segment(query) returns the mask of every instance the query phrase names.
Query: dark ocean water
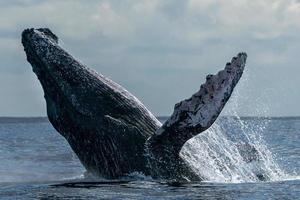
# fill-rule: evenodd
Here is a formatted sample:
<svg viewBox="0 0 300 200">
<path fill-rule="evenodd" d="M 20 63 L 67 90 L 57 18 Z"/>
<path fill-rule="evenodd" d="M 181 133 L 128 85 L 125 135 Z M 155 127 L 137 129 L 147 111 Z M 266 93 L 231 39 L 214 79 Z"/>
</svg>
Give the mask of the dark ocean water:
<svg viewBox="0 0 300 200">
<path fill-rule="evenodd" d="M 0 124 L 0 199 L 300 199 L 300 118 L 244 118 L 234 125 L 223 118 L 218 123 L 222 125 L 224 132 L 230 136 L 237 135 L 245 129 L 240 130 L 238 123 L 247 126 L 250 138 L 253 131 L 265 142 L 266 147 L 272 154 L 272 158 L 281 174 L 266 182 L 237 180 L 227 177 L 222 180 L 223 176 L 219 175 L 212 181 L 188 183 L 171 183 L 163 181 L 156 181 L 138 174 L 117 181 L 99 180 L 91 182 L 83 177 L 84 169 L 65 141 L 52 127 L 45 119 L 5 119 L 1 118 Z M 192 154 L 197 154 L 197 147 L 194 146 Z M 231 122 L 238 119 L 230 119 Z M 251 139 L 257 140 L 257 136 Z"/>
</svg>

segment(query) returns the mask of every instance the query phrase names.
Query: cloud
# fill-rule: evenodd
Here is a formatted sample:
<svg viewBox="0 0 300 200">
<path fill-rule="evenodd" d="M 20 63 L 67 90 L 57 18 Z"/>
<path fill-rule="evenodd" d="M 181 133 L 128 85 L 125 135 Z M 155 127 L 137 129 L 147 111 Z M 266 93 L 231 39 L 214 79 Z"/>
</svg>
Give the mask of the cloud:
<svg viewBox="0 0 300 200">
<path fill-rule="evenodd" d="M 215 0 L 121 0 L 92 0 L 88 1 L 70 0 L 61 1 L 57 0 L 48 1 L 44 0 L 13 0 L 11 1 L 0 1 L 0 54 L 2 79 L 9 81 L 13 75 L 24 77 L 18 83 L 20 88 L 27 90 L 33 84 L 31 76 L 31 69 L 26 61 L 20 41 L 20 33 L 24 28 L 33 27 L 50 27 L 60 38 L 63 46 L 85 63 L 122 84 L 144 101 L 146 105 L 157 114 L 170 114 L 174 103 L 189 96 L 196 91 L 207 73 L 214 73 L 221 68 L 234 55 L 240 51 L 246 51 L 249 56 L 247 69 L 249 74 L 254 74 L 254 80 L 249 80 L 248 86 L 251 91 L 252 101 L 262 93 L 269 88 L 287 88 L 300 83 L 298 79 L 283 82 L 283 86 L 273 77 L 288 77 L 289 73 L 296 74 L 300 72 L 298 68 L 299 62 L 296 58 L 300 48 L 299 36 L 300 24 L 300 6 L 299 1 L 291 0 L 238 0 L 219 1 Z M 269 113 L 275 115 L 287 115 L 291 112 L 300 112 L 300 109 L 276 108 Z M 291 92 L 289 97 L 291 106 L 297 107 L 296 99 L 300 99 L 295 92 Z M 45 113 L 41 106 L 37 111 L 30 112 L 20 109 L 20 114 L 28 114 Z M 273 90 L 269 95 L 271 99 L 281 99 L 278 91 Z M 36 99 L 31 91 L 26 99 L 31 99 L 34 106 Z M 250 111 L 241 107 L 240 112 L 244 115 L 251 115 Z M 34 91 L 42 98 L 40 87 L 35 87 Z M 160 98 L 167 91 L 175 91 L 164 98 Z M 244 104 L 255 106 L 250 100 L 243 100 Z M 0 100 L 0 110 L 6 103 Z M 13 94 L 11 98 L 17 98 L 17 94 Z M 5 85 L 0 88 L 6 90 Z M 281 89 L 281 93 L 288 93 Z M 10 112 L 6 110 L 4 114 Z"/>
</svg>

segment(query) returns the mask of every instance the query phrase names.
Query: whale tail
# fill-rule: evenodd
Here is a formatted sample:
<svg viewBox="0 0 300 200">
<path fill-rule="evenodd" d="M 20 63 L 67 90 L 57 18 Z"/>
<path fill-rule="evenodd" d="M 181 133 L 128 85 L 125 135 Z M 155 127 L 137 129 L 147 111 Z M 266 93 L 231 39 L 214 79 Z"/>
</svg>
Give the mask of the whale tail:
<svg viewBox="0 0 300 200">
<path fill-rule="evenodd" d="M 192 179 L 191 174 L 184 174 L 186 166 L 185 162 L 181 159 L 179 154 L 182 147 L 186 141 L 209 128 L 214 122 L 220 114 L 226 103 L 229 99 L 235 87 L 242 75 L 245 66 L 247 55 L 246 53 L 239 53 L 237 56 L 232 58 L 231 62 L 226 64 L 225 69 L 219 72 L 215 75 L 208 75 L 206 78 L 206 82 L 201 86 L 199 91 L 194 94 L 191 98 L 181 101 L 175 105 L 173 114 L 171 116 L 147 141 L 147 147 L 148 159 L 151 170 L 153 176 L 172 177 L 177 180 L 178 177 Z"/>
</svg>

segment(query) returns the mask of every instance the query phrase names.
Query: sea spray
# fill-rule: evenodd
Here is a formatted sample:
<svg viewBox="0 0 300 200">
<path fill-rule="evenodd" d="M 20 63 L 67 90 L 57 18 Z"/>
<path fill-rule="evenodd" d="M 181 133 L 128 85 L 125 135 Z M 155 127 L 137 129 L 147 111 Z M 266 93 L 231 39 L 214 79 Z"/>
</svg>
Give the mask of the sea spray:
<svg viewBox="0 0 300 200">
<path fill-rule="evenodd" d="M 228 107 L 223 115 L 230 115 L 230 117 L 220 117 L 211 128 L 187 142 L 181 152 L 181 156 L 185 159 L 195 172 L 205 180 L 216 182 L 230 182 L 234 183 L 243 182 L 256 182 L 260 180 L 276 181 L 282 179 L 286 176 L 285 172 L 278 165 L 274 156 L 267 146 L 263 137 L 264 133 L 268 129 L 269 121 L 267 118 L 258 117 L 243 119 L 238 115 L 239 102 L 240 98 L 248 98 L 247 95 L 239 95 L 237 88 L 230 101 Z M 262 104 L 264 103 L 256 98 L 256 105 L 266 109 L 253 109 L 254 115 L 259 116 L 265 116 L 268 112 L 268 107 Z M 245 90 L 247 78 L 247 75 L 241 82 L 239 86 Z"/>
</svg>

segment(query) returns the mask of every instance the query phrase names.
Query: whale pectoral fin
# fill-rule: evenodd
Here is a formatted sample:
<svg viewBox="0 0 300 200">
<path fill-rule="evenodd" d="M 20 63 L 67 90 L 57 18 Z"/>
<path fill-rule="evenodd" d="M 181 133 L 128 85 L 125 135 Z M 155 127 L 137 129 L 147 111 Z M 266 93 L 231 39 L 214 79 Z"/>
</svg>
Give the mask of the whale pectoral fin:
<svg viewBox="0 0 300 200">
<path fill-rule="evenodd" d="M 231 62 L 226 64 L 226 68 L 215 75 L 208 75 L 206 78 L 206 82 L 201 86 L 199 91 L 190 98 L 182 101 L 176 104 L 172 115 L 154 135 L 147 140 L 147 148 L 150 155 L 156 159 L 150 159 L 156 162 L 155 160 L 161 160 L 165 163 L 167 159 L 171 164 L 176 162 L 173 160 L 179 159 L 179 152 L 186 141 L 209 128 L 214 122 L 220 114 L 226 103 L 229 99 L 235 87 L 242 75 L 245 65 L 247 56 L 246 53 L 239 53 L 236 57 L 232 58 Z"/>
<path fill-rule="evenodd" d="M 227 63 L 225 69 L 219 72 L 215 75 L 208 75 L 206 78 L 206 82 L 201 86 L 199 91 L 190 98 L 182 101 L 176 104 L 172 115 L 155 134 L 153 137 L 160 137 L 163 135 L 168 135 L 168 137 L 174 137 L 186 141 L 196 135 L 204 131 L 210 127 L 218 117 L 232 93 L 234 88 L 241 77 L 245 66 L 247 55 L 244 53 L 240 53 L 232 59 L 231 63 Z"/>
</svg>

